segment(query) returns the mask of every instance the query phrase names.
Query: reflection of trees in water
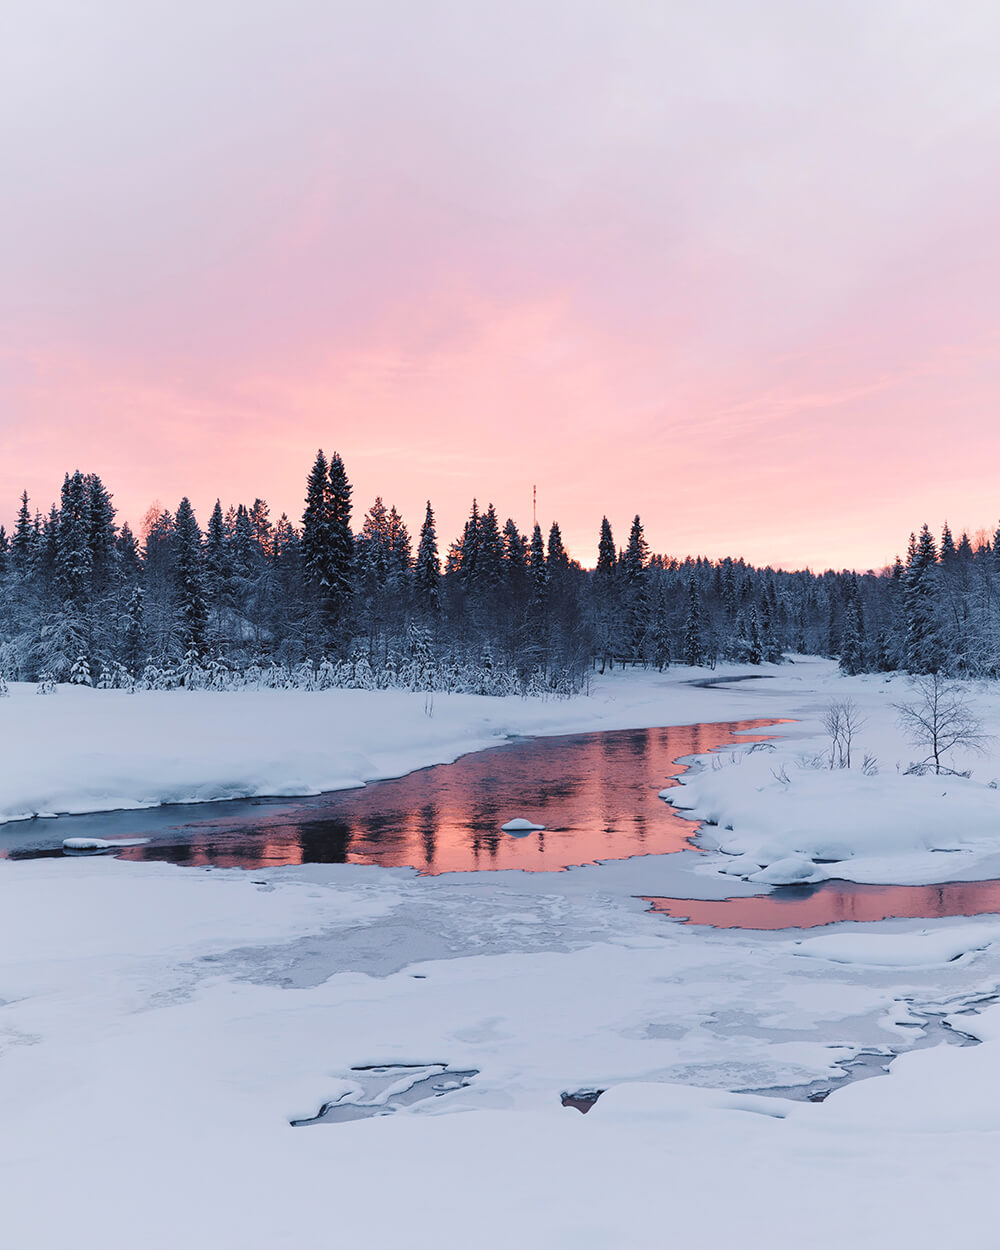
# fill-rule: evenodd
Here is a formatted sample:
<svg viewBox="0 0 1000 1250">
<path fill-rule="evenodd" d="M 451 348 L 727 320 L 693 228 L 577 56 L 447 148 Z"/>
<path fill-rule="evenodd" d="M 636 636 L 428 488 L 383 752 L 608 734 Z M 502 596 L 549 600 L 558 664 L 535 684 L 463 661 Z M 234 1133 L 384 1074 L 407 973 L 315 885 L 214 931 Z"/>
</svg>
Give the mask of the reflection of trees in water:
<svg viewBox="0 0 1000 1250">
<path fill-rule="evenodd" d="M 764 728 L 769 722 L 733 722 L 728 724 L 616 731 L 517 742 L 394 779 L 283 807 L 280 812 L 245 813 L 172 829 L 159 840 L 120 852 L 127 858 L 169 861 L 179 865 L 215 864 L 248 868 L 304 863 L 339 863 L 360 859 L 391 866 L 413 866 L 424 872 L 466 871 L 481 868 L 557 869 L 568 865 L 635 854 L 681 850 L 697 826 L 657 798 L 660 790 L 683 769 L 673 763 L 679 757 L 753 741 L 762 735 L 733 737 L 736 728 Z M 501 830 L 503 822 L 522 815 L 548 827 L 525 838 L 512 838 Z"/>
<path fill-rule="evenodd" d="M 438 815 L 437 807 L 432 803 L 427 803 L 420 810 L 420 822 L 419 826 L 424 856 L 425 867 L 429 868 L 433 865 L 435 856 Z"/>
<path fill-rule="evenodd" d="M 343 863 L 347 862 L 353 836 L 350 825 L 340 819 L 332 818 L 297 826 L 298 842 L 302 863 Z"/>
<path fill-rule="evenodd" d="M 830 881 L 811 886 L 782 886 L 765 895 L 719 900 L 647 899 L 654 911 L 713 927 L 754 929 L 813 928 L 844 921 L 868 923 L 895 918 L 934 919 L 949 916 L 992 914 L 1000 913 L 1000 880 L 915 886 L 871 885 L 840 881 Z"/>
</svg>

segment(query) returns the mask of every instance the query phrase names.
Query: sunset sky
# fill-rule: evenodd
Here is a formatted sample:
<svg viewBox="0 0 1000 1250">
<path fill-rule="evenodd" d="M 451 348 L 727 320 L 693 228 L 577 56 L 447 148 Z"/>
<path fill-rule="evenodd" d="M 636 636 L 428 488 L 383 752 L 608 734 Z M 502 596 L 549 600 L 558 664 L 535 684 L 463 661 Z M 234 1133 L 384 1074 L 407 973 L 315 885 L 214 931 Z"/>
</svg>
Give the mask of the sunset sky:
<svg viewBox="0 0 1000 1250">
<path fill-rule="evenodd" d="M 8 0 L 0 10 L 0 519 L 10 525 L 22 487 L 46 510 L 68 468 L 100 472 L 124 518 L 137 523 L 155 498 L 171 509 L 186 492 L 204 523 L 212 503 L 268 498 L 273 512 L 301 516 L 304 480 L 318 447 L 343 454 L 360 516 L 378 492 L 417 529 L 430 496 L 445 548 L 475 496 L 529 526 L 533 482 L 544 527 L 557 517 L 572 553 L 592 564 L 602 512 L 622 543 L 638 511 L 653 551 L 743 555 L 756 563 L 867 568 L 889 562 L 920 522 L 994 529 L 1000 512 L 1000 10 L 991 2 L 747 0 L 391 0 Z"/>
</svg>

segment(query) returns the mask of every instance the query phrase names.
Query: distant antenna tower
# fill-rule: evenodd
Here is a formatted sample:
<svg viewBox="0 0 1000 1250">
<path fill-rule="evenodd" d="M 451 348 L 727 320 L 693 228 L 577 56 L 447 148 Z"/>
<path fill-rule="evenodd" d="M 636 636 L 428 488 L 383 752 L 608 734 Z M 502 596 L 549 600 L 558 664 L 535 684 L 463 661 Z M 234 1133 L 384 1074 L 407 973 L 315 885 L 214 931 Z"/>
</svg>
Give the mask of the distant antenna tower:
<svg viewBox="0 0 1000 1250">
<path fill-rule="evenodd" d="M 533 484 L 533 527 L 537 525 L 537 486 Z"/>
</svg>

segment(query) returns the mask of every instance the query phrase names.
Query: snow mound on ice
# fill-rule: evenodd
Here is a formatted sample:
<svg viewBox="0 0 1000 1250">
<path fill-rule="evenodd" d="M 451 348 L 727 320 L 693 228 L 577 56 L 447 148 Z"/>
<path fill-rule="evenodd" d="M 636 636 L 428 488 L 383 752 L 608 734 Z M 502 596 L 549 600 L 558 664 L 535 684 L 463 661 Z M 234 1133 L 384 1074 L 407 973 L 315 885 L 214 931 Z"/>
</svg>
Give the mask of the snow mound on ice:
<svg viewBox="0 0 1000 1250">
<path fill-rule="evenodd" d="M 110 849 L 114 846 L 113 842 L 96 838 L 78 837 L 72 837 L 63 840 L 62 845 L 64 849 L 77 851 L 92 850 L 105 850 Z"/>
<path fill-rule="evenodd" d="M 546 826 L 534 823 L 524 818 L 516 818 L 507 822 L 501 826 L 502 830 L 509 833 L 526 833 L 534 831 L 543 831 Z"/>
<path fill-rule="evenodd" d="M 798 854 L 782 858 L 767 867 L 748 876 L 747 881 L 778 885 L 818 881 L 824 879 L 822 874 L 818 873 L 815 864 L 810 860 Z"/>
<path fill-rule="evenodd" d="M 928 967 L 946 964 L 970 952 L 982 951 L 1000 938 L 1000 928 L 994 925 L 956 926 L 934 931 L 925 930 L 903 934 L 867 933 L 830 934 L 797 942 L 795 955 L 826 960 L 837 963 L 879 967 Z"/>
</svg>

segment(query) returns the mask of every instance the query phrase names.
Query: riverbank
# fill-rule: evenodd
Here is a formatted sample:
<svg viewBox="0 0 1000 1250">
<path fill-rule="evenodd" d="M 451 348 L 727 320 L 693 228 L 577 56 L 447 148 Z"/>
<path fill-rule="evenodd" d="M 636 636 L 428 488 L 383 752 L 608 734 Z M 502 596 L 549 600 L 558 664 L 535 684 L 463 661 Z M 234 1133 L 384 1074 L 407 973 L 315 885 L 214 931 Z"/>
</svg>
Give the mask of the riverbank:
<svg viewBox="0 0 1000 1250">
<path fill-rule="evenodd" d="M 307 692 L 293 690 L 128 692 L 61 685 L 53 695 L 37 696 L 34 685 L 12 683 L 9 698 L 0 699 L 0 821 L 52 814 L 94 812 L 257 796 L 313 795 L 401 775 L 524 735 L 547 735 L 737 719 L 731 712 L 747 700 L 725 690 L 704 690 L 689 683 L 705 676 L 704 670 L 676 668 L 665 673 L 621 671 L 595 679 L 590 696 L 554 699 L 350 690 Z M 715 674 L 745 672 L 739 666 Z"/>
<path fill-rule="evenodd" d="M 877 675 L 844 678 L 832 661 L 799 656 L 781 666 L 617 672 L 594 678 L 591 694 L 566 700 L 364 691 L 123 692 L 64 686 L 54 695 L 38 697 L 33 686 L 12 685 L 10 698 L 0 700 L 0 820 L 265 796 L 315 795 L 400 775 L 520 736 L 541 736 L 770 717 L 794 722 L 774 729 L 774 743 L 758 751 L 735 749 L 698 759 L 666 799 L 706 823 L 698 843 L 713 853 L 702 857 L 698 871 L 759 886 L 842 879 L 863 883 L 919 884 L 1000 878 L 1000 690 L 980 686 L 967 692 L 988 738 L 984 754 L 958 750 L 948 755 L 947 764 L 972 776 L 905 775 L 911 764 L 927 754 L 900 729 L 898 705 L 914 699 L 906 677 Z M 854 702 L 857 722 L 850 768 L 828 768 L 831 744 L 821 720 L 832 700 Z"/>
<path fill-rule="evenodd" d="M 234 870 L 82 858 L 0 861 L 0 1153 L 6 1239 L 20 1250 L 80 1249 L 323 1250 L 331 1243 L 423 1249 L 658 1250 L 668 1238 L 716 1250 L 736 1244 L 755 1250 L 899 1246 L 930 1250 L 946 1239 L 979 1250 L 996 1245 L 987 1203 L 1000 1152 L 1000 1111 L 984 1093 L 1000 1079 L 1000 917 L 837 925 L 821 933 L 710 931 L 644 911 L 639 879 L 659 887 L 674 856 L 656 856 L 561 872 L 418 875 L 412 870 L 344 864 Z M 749 818 L 756 793 L 820 741 L 818 715 L 840 682 L 829 666 L 800 664 L 727 690 L 682 684 L 705 674 L 617 675 L 581 704 L 435 706 L 433 718 L 388 696 L 301 707 L 237 695 L 215 708 L 181 692 L 129 709 L 102 692 L 16 693 L 1 709 L 47 757 L 27 779 L 4 773 L 7 796 L 53 776 L 68 797 L 95 801 L 115 788 L 136 802 L 156 775 L 156 752 L 173 749 L 166 785 L 219 784 L 222 761 L 245 767 L 238 781 L 252 783 L 272 741 L 280 767 L 311 731 L 317 766 L 383 769 L 527 728 L 517 713 L 552 731 L 796 715 L 771 750 L 725 752 L 670 795 L 710 802 L 702 781 L 730 777 L 713 801 L 730 803 L 734 830 L 710 829 L 702 836 L 764 838 Z M 718 872 L 733 854 L 689 854 L 711 890 L 759 888 Z M 380 1115 L 293 1129 L 332 1101 L 370 1111 L 373 1097 Z M 434 1072 L 441 1096 L 404 1106 L 406 1085 Z M 604 1090 L 584 1117 L 561 1096 L 584 1090 Z M 87 725 L 119 728 L 109 743 L 78 737 Z M 371 1065 L 389 1069 L 390 1088 L 372 1096 Z M 889 1075 L 842 1084 L 853 1063 Z M 796 1090 L 830 1095 L 816 1104 L 784 1095 Z M 875 714 L 874 731 L 890 734 L 888 710 Z M 94 775 L 76 755 L 88 740 Z"/>
<path fill-rule="evenodd" d="M 682 788 L 663 795 L 690 816 L 706 820 L 698 843 L 716 854 L 706 855 L 697 870 L 731 876 L 760 886 L 843 880 L 873 884 L 913 884 L 994 879 L 1000 875 L 1000 691 L 995 684 L 965 684 L 960 695 L 982 727 L 982 750 L 958 747 L 942 759 L 948 771 L 915 775 L 911 770 L 928 756 L 928 747 L 915 742 L 901 723 L 900 706 L 919 706 L 920 694 L 904 675 L 843 677 L 829 661 L 802 659 L 767 682 L 752 683 L 752 701 L 758 713 L 795 717 L 796 724 L 775 729 L 772 744 L 752 752 L 727 752 L 697 760 L 682 778 Z M 855 722 L 850 767 L 831 766 L 832 741 L 822 722 L 830 703 L 851 701 Z"/>
</svg>

